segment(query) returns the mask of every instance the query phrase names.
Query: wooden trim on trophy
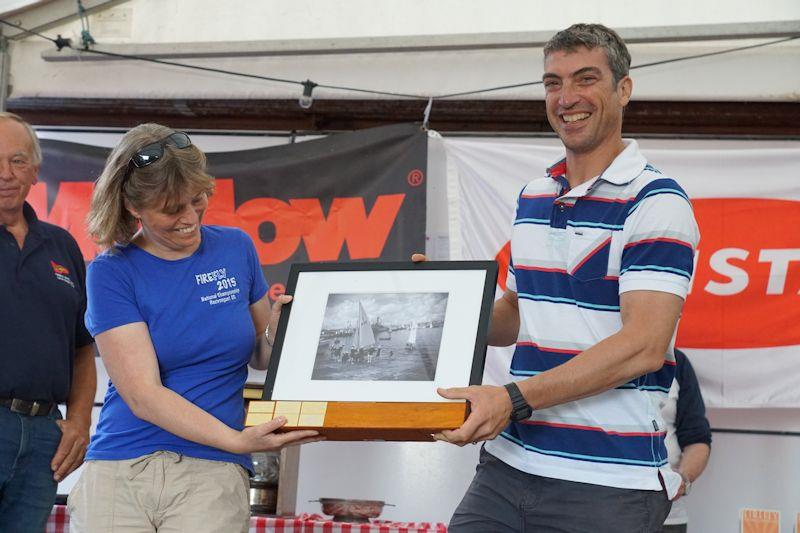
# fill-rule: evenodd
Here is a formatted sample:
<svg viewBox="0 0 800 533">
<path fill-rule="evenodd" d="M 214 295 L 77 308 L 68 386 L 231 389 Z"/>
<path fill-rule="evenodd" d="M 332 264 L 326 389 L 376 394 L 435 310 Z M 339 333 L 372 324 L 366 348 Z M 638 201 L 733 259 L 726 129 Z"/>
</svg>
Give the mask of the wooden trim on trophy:
<svg viewBox="0 0 800 533">
<path fill-rule="evenodd" d="M 260 424 L 282 415 L 287 418 L 287 423 L 279 431 L 310 429 L 316 430 L 328 440 L 338 441 L 380 440 L 389 441 L 433 441 L 432 434 L 445 429 L 456 429 L 462 425 L 467 415 L 467 402 L 436 402 L 312 402 L 290 401 L 251 401 L 248 406 L 248 412 L 245 425 L 250 426 Z"/>
<path fill-rule="evenodd" d="M 378 99 L 362 100 L 315 100 L 312 107 L 306 110 L 299 107 L 297 100 L 193 99 L 31 98 L 11 98 L 7 103 L 8 110 L 19 114 L 36 126 L 111 127 L 128 128 L 143 122 L 155 121 L 182 129 L 285 131 L 320 132 L 354 130 L 396 123 L 421 121 L 427 101 Z M 687 101 L 634 101 L 626 109 L 624 131 L 627 135 L 645 134 L 733 136 L 776 136 L 797 138 L 800 119 L 800 102 L 709 102 Z M 551 133 L 542 100 L 451 100 L 434 100 L 429 127 L 440 132 L 511 133 Z"/>
</svg>

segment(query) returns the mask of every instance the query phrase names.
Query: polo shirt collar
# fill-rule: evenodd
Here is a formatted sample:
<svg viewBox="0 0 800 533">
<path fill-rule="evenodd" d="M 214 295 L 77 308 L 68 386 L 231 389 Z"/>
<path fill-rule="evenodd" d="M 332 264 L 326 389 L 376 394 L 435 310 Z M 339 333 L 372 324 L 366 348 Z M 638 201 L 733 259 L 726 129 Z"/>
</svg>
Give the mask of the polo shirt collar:
<svg viewBox="0 0 800 533">
<path fill-rule="evenodd" d="M 566 177 L 567 166 L 565 157 L 564 157 L 546 169 L 546 176 L 552 179 L 561 186 L 562 191 L 569 191 L 570 187 Z"/>
<path fill-rule="evenodd" d="M 28 235 L 29 237 L 33 235 L 42 240 L 46 240 L 50 238 L 49 232 L 45 231 L 44 228 L 32 206 L 26 201 L 23 205 L 23 215 L 28 225 Z M 37 242 L 34 239 L 32 243 Z"/>
<path fill-rule="evenodd" d="M 641 174 L 647 164 L 646 160 L 639 150 L 638 143 L 632 139 L 622 139 L 625 146 L 623 151 L 619 154 L 597 179 L 606 181 L 616 185 L 624 185 L 630 182 Z M 568 185 L 566 181 L 566 158 L 562 157 L 559 161 L 547 168 L 547 176 L 553 179 L 568 189 Z"/>
<path fill-rule="evenodd" d="M 618 185 L 624 185 L 629 183 L 642 173 L 648 163 L 639 150 L 638 143 L 632 139 L 623 139 L 625 149 L 616 157 L 605 171 L 600 175 L 599 179 Z"/>
<path fill-rule="evenodd" d="M 37 232 L 40 228 L 40 223 L 37 215 L 35 211 L 30 204 L 26 201 L 23 205 L 22 212 L 23 212 L 23 216 L 28 226 L 28 232 L 35 228 Z M 5 228 L 5 225 L 0 224 L 0 227 Z"/>
<path fill-rule="evenodd" d="M 35 211 L 31 205 L 26 201 L 23 205 L 23 215 L 28 225 L 29 231 L 44 236 L 41 230 L 41 225 L 38 217 Z"/>
<path fill-rule="evenodd" d="M 38 224 L 39 220 L 37 215 L 35 211 L 30 204 L 26 201 L 23 205 L 23 215 L 25 219 L 29 226 L 36 224 Z"/>
</svg>

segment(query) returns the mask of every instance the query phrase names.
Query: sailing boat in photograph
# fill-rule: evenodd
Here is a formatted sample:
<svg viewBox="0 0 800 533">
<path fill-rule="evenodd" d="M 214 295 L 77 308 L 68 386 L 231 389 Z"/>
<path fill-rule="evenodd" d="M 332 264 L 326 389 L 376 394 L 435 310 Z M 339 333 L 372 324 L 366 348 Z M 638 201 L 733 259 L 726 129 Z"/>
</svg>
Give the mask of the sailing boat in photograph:
<svg viewBox="0 0 800 533">
<path fill-rule="evenodd" d="M 358 324 L 353 334 L 352 347 L 358 349 L 368 348 L 375 345 L 375 339 L 373 330 L 368 316 L 361 302 L 359 302 L 359 309 Z"/>
<path fill-rule="evenodd" d="M 371 363 L 375 356 L 376 352 L 379 352 L 371 322 L 361 302 L 358 302 L 358 321 L 349 339 L 349 345 L 346 351 L 341 353 L 340 361 L 353 364 L 365 362 Z"/>
<path fill-rule="evenodd" d="M 412 321 L 412 325 L 410 331 L 409 337 L 406 344 L 406 351 L 412 351 L 416 348 L 417 338 L 417 323 Z"/>
</svg>

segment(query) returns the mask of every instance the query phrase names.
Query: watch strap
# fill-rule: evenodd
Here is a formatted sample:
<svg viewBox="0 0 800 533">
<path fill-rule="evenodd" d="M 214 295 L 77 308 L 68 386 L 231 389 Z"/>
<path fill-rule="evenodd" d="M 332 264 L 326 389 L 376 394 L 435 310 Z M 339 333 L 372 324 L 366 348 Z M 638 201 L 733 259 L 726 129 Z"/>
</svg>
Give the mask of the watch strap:
<svg viewBox="0 0 800 533">
<path fill-rule="evenodd" d="M 512 421 L 517 422 L 528 419 L 532 414 L 533 410 L 532 409 L 525 399 L 516 383 L 512 382 L 504 386 L 508 393 L 512 403 L 512 412 L 510 418 Z"/>
</svg>

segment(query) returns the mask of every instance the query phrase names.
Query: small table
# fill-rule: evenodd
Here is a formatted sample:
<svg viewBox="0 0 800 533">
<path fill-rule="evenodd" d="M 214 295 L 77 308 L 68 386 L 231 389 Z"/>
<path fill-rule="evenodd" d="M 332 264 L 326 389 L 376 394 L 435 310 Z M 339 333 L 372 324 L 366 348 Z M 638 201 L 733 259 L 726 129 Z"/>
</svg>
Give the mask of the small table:
<svg viewBox="0 0 800 533">
<path fill-rule="evenodd" d="M 367 523 L 357 523 L 335 522 L 322 516 L 314 514 L 303 514 L 297 517 L 252 516 L 250 520 L 250 533 L 271 533 L 275 532 L 294 533 L 320 532 L 325 533 L 446 533 L 447 528 L 443 523 L 374 521 Z M 69 533 L 69 515 L 65 505 L 55 505 L 48 519 L 45 533 Z"/>
</svg>

